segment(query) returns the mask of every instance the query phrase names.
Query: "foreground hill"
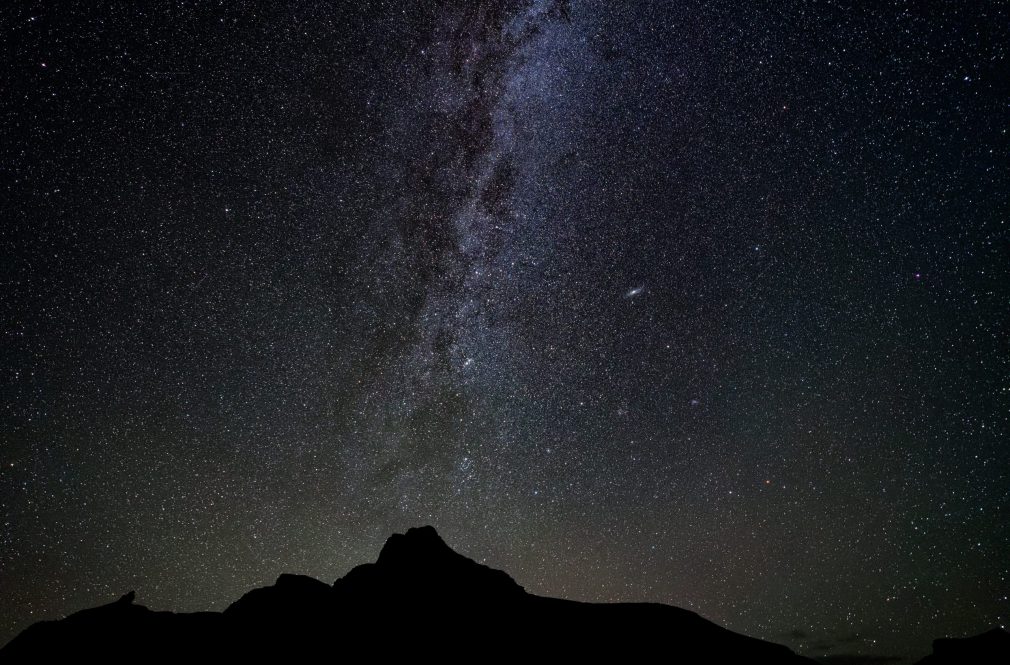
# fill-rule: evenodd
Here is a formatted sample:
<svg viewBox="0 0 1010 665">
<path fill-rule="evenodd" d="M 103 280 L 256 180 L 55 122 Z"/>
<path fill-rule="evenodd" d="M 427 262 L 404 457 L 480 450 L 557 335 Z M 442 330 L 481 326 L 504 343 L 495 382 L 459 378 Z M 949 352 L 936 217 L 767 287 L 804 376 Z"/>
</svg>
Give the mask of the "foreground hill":
<svg viewBox="0 0 1010 665">
<path fill-rule="evenodd" d="M 153 611 L 134 603 L 133 592 L 110 604 L 79 612 L 61 620 L 35 623 L 0 650 L 3 662 L 55 662 L 59 659 L 94 658 L 140 662 L 232 660 L 270 657 L 339 660 L 392 657 L 488 660 L 515 658 L 638 656 L 673 663 L 813 663 L 785 647 L 731 632 L 689 611 L 661 604 L 629 603 L 603 604 L 577 602 L 529 594 L 504 572 L 478 564 L 448 548 L 432 527 L 422 527 L 389 537 L 376 562 L 358 566 L 332 585 L 305 576 L 281 575 L 274 585 L 248 592 L 222 612 L 180 614 Z"/>
</svg>

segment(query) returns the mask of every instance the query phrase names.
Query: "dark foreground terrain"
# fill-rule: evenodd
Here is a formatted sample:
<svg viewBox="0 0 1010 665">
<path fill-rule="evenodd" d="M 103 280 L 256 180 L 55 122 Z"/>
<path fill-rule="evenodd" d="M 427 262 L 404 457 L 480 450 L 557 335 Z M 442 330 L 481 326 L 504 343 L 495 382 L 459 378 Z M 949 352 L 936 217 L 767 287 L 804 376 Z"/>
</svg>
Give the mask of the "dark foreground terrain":
<svg viewBox="0 0 1010 665">
<path fill-rule="evenodd" d="M 783 646 L 740 635 L 720 627 L 687 610 L 660 604 L 597 604 L 542 597 L 526 593 L 508 574 L 477 563 L 451 550 L 430 526 L 390 536 L 375 563 L 360 565 L 332 585 L 305 576 L 281 575 L 273 586 L 252 590 L 223 611 L 185 614 L 152 611 L 135 603 L 132 591 L 114 603 L 79 612 L 61 620 L 41 622 L 29 627 L 0 651 L 2 662 L 53 662 L 94 657 L 103 661 L 198 661 L 279 658 L 335 661 L 393 657 L 479 660 L 614 657 L 688 663 L 813 663 Z M 962 658 L 965 650 L 1005 649 L 1007 633 L 996 631 L 972 640 L 938 640 L 937 654 L 926 659 L 929 664 L 987 662 Z"/>
</svg>

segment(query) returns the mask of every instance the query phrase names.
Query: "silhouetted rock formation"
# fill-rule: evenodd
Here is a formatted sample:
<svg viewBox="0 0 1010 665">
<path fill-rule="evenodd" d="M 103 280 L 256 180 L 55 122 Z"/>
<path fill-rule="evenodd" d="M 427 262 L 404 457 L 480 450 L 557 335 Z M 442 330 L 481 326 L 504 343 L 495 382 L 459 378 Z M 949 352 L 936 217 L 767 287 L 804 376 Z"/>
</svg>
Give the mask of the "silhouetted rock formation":
<svg viewBox="0 0 1010 665">
<path fill-rule="evenodd" d="M 1010 662 L 1010 633 L 1000 628 L 995 628 L 984 633 L 968 638 L 943 638 L 934 640 L 932 654 L 919 661 L 916 665 L 1005 665 Z"/>
<path fill-rule="evenodd" d="M 374 564 L 361 564 L 334 583 L 334 590 L 360 602 L 372 602 L 385 599 L 427 604 L 432 598 L 449 597 L 471 603 L 494 602 L 514 602 L 527 594 L 507 573 L 484 566 L 455 552 L 442 540 L 433 527 L 410 528 L 406 534 L 393 534 L 386 542 Z"/>
<path fill-rule="evenodd" d="M 594 604 L 530 595 L 507 574 L 477 563 L 451 550 L 430 526 L 390 536 L 375 563 L 359 565 L 331 586 L 303 575 L 281 575 L 274 585 L 248 592 L 222 613 L 178 614 L 152 611 L 134 603 L 133 591 L 111 604 L 79 612 L 59 621 L 41 622 L 28 628 L 0 651 L 3 662 L 55 662 L 59 659 L 172 660 L 202 661 L 245 658 L 324 658 L 328 661 L 351 658 L 430 657 L 453 660 L 496 661 L 507 657 L 538 660 L 548 657 L 640 657 L 686 663 L 813 663 L 782 646 L 730 632 L 686 610 L 665 605 L 632 603 Z"/>
</svg>

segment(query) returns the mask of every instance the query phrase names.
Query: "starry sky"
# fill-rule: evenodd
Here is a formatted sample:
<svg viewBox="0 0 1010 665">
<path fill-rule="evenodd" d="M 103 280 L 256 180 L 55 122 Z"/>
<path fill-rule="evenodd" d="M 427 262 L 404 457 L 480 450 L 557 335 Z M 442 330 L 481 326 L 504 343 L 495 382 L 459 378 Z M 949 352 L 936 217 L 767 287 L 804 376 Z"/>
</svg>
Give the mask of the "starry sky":
<svg viewBox="0 0 1010 665">
<path fill-rule="evenodd" d="M 784 643 L 807 655 L 922 656 L 935 636 L 974 634 L 1009 621 L 1010 467 L 1005 447 L 1010 423 L 1010 229 L 1007 225 L 1010 7 L 1002 2 L 657 1 L 291 2 L 13 2 L 0 7 L 0 220 L 0 643 L 34 621 L 110 601 L 132 588 L 149 608 L 185 611 L 219 608 L 286 571 L 333 581 L 357 563 L 373 560 L 388 534 L 430 522 L 457 551 L 511 573 L 530 592 L 592 601 L 647 600 L 684 606 L 735 631 Z"/>
</svg>

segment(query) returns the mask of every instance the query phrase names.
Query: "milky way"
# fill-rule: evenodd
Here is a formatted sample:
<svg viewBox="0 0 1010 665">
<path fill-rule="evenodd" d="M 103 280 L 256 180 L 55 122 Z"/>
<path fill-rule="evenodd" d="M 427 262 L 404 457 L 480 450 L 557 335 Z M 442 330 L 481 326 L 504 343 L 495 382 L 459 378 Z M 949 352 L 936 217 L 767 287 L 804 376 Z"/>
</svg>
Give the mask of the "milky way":
<svg viewBox="0 0 1010 665">
<path fill-rule="evenodd" d="M 3 383 L 0 443 L 0 640 L 29 624 L 113 599 L 131 589 L 152 609 L 221 609 L 248 589 L 291 571 L 331 581 L 376 554 L 389 533 L 430 522 L 456 550 L 509 572 L 531 592 L 589 600 L 648 600 L 684 606 L 739 632 L 788 644 L 807 655 L 921 656 L 935 636 L 972 634 L 1006 622 L 1008 527 L 1007 181 L 1008 15 L 997 2 L 922 8 L 901 3 L 529 2 L 476 3 L 61 3 L 57 8 L 19 1 L 0 10 L 6 52 L 2 106 Z"/>
<path fill-rule="evenodd" d="M 516 170 L 527 168 L 518 152 L 524 150 L 517 126 L 539 66 L 537 47 L 558 37 L 553 25 L 567 20 L 567 11 L 552 3 L 528 7 L 472 4 L 435 15 L 430 38 L 420 46 L 418 63 L 405 69 L 397 83 L 400 89 L 412 91 L 388 131 L 395 150 L 387 159 L 395 166 L 390 186 L 397 194 L 371 228 L 377 250 L 364 254 L 365 291 L 395 291 L 396 308 L 378 325 L 383 334 L 395 337 L 397 348 L 381 351 L 382 373 L 362 394 L 369 433 L 352 453 L 367 485 L 373 483 L 376 468 L 388 474 L 389 495 L 405 507 L 420 501 L 457 501 L 459 492 L 446 492 L 441 482 L 467 483 L 476 457 L 486 465 L 508 441 L 498 432 L 470 424 L 478 400 L 497 387 L 514 352 L 506 308 L 514 302 L 516 286 L 512 280 L 518 262 L 528 260 L 521 247 L 528 228 L 514 204 Z M 500 421 L 508 410 L 498 409 L 485 417 Z M 415 149 L 402 155 L 402 145 Z"/>
</svg>

